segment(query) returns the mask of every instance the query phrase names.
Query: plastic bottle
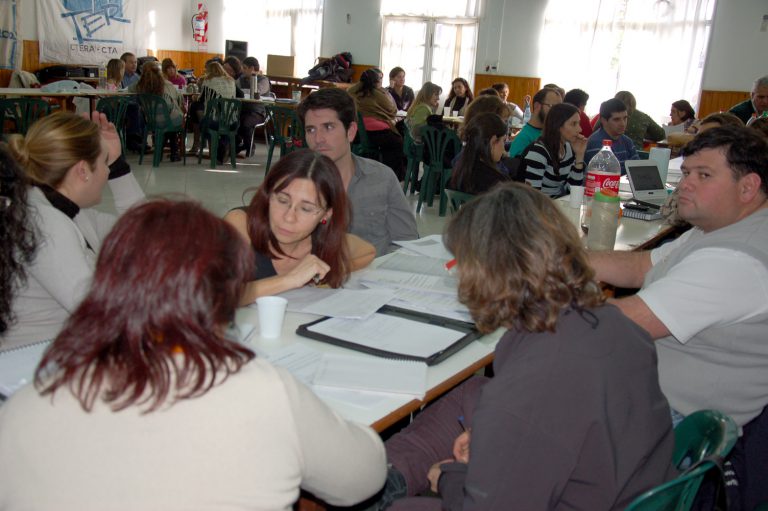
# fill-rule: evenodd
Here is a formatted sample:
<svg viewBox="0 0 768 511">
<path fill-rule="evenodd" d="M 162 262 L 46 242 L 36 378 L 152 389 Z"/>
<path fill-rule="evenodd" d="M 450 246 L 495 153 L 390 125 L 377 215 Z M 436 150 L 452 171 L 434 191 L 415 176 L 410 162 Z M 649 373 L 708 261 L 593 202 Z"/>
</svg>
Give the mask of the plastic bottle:
<svg viewBox="0 0 768 511">
<path fill-rule="evenodd" d="M 530 121 L 531 117 L 530 96 L 526 95 L 524 99 L 525 101 L 525 105 L 523 117 L 523 123 L 526 124 Z"/>
<path fill-rule="evenodd" d="M 591 250 L 611 250 L 614 248 L 618 223 L 620 199 L 617 194 L 610 190 L 597 191 L 593 198 L 591 216 L 587 239 L 587 247 Z"/>
<path fill-rule="evenodd" d="M 102 62 L 98 68 L 98 89 L 107 89 L 107 70 L 104 64 Z"/>
<path fill-rule="evenodd" d="M 585 188 L 584 199 L 586 207 L 581 221 L 582 227 L 585 231 L 589 227 L 591 214 L 592 200 L 595 194 L 601 190 L 610 190 L 614 195 L 618 196 L 621 167 L 620 163 L 611 149 L 612 143 L 611 139 L 604 139 L 602 148 L 589 162 L 586 169 Z"/>
</svg>

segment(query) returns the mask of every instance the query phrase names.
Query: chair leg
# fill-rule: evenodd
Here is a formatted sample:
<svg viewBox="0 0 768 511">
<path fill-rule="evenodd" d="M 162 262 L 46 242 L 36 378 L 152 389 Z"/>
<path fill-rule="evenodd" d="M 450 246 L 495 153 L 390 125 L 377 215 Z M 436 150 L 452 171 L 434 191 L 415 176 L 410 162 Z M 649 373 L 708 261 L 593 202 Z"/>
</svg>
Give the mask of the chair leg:
<svg viewBox="0 0 768 511">
<path fill-rule="evenodd" d="M 201 164 L 202 156 L 205 145 L 206 138 L 204 134 L 201 131 L 199 139 L 198 158 L 198 164 Z"/>
<path fill-rule="evenodd" d="M 142 139 L 140 149 L 139 165 L 143 164 L 143 157 L 145 152 L 147 135 L 148 135 L 146 129 L 142 131 Z"/>
<path fill-rule="evenodd" d="M 160 162 L 162 158 L 163 149 L 165 144 L 165 132 L 155 131 L 155 142 L 153 154 L 153 160 L 152 167 L 159 167 Z"/>
<path fill-rule="evenodd" d="M 424 201 L 424 197 L 428 197 L 433 195 L 431 182 L 432 180 L 431 170 L 429 166 L 425 166 L 424 173 L 418 199 L 417 204 L 416 212 L 419 213 L 422 205 Z"/>
<path fill-rule="evenodd" d="M 445 177 L 449 175 L 448 169 L 443 169 L 440 179 L 440 189 L 439 212 L 439 216 L 444 217 L 447 211 L 448 200 L 447 195 L 445 191 L 446 184 L 448 179 Z"/>
<path fill-rule="evenodd" d="M 210 159 L 210 167 L 212 170 L 216 168 L 218 153 L 218 145 L 219 139 L 218 134 L 214 132 L 210 132 L 210 137 L 209 141 L 210 147 L 209 151 Z"/>
<path fill-rule="evenodd" d="M 234 170 L 236 168 L 236 160 L 237 156 L 236 141 L 236 137 L 234 133 L 229 135 L 230 155 L 231 164 Z"/>
<path fill-rule="evenodd" d="M 275 148 L 275 144 L 274 141 L 269 143 L 269 144 L 266 167 L 265 172 L 265 176 L 267 172 L 268 174 L 271 165 L 273 154 Z"/>
</svg>

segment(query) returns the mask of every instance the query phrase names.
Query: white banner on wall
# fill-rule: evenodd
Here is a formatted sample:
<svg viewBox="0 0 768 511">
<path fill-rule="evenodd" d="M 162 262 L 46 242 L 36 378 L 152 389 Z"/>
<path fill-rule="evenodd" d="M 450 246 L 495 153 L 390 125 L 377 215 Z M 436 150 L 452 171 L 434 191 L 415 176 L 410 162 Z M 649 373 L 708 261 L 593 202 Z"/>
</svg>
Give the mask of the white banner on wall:
<svg viewBox="0 0 768 511">
<path fill-rule="evenodd" d="M 20 69 L 21 65 L 21 40 L 19 36 L 19 10 L 20 4 L 15 0 L 0 0 L 0 69 Z"/>
<path fill-rule="evenodd" d="M 147 46 L 147 14 L 143 0 L 37 0 L 37 19 L 40 53 L 40 61 L 73 64 L 105 64 L 109 59 L 119 58 L 122 53 L 129 51 L 139 56 L 145 55 Z"/>
</svg>

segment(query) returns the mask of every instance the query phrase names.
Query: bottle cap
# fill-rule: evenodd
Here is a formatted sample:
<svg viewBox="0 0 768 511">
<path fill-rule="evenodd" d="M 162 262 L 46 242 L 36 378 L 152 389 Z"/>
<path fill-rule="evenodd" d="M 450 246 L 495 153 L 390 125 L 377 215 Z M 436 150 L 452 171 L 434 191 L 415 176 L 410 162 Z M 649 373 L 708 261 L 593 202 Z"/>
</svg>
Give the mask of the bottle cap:
<svg viewBox="0 0 768 511">
<path fill-rule="evenodd" d="M 603 146 L 612 146 L 612 140 L 608 139 L 604 139 L 602 142 Z"/>
<path fill-rule="evenodd" d="M 618 203 L 620 200 L 617 194 L 613 193 L 609 191 L 605 191 L 600 190 L 595 193 L 593 198 L 595 201 L 609 203 Z"/>
</svg>

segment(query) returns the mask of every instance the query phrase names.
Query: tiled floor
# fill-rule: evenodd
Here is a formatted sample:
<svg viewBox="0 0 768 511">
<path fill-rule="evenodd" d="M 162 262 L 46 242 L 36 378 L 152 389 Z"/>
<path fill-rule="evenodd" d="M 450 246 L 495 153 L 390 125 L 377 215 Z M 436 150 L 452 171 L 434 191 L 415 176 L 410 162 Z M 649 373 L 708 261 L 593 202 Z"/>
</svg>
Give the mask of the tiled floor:
<svg viewBox="0 0 768 511">
<path fill-rule="evenodd" d="M 186 167 L 180 162 L 171 163 L 166 156 L 158 168 L 151 168 L 152 155 L 145 155 L 143 165 L 138 165 L 138 155 L 129 154 L 127 158 L 137 179 L 147 196 L 160 196 L 177 197 L 183 195 L 201 202 L 203 206 L 218 215 L 223 216 L 229 209 L 246 204 L 250 197 L 246 192 L 249 188 L 256 187 L 263 181 L 267 150 L 265 144 L 257 144 L 254 153 L 250 158 L 237 160 L 237 168 L 233 169 L 229 164 L 217 166 L 217 169 L 210 169 L 208 160 L 204 159 L 199 166 L 195 157 L 188 157 Z M 418 230 L 421 236 L 442 232 L 447 218 L 438 216 L 437 200 L 432 208 L 422 207 L 421 213 L 416 215 Z M 97 209 L 114 212 L 114 202 L 108 187 L 106 187 L 102 203 Z M 417 196 L 413 195 L 408 198 L 415 213 Z"/>
</svg>

